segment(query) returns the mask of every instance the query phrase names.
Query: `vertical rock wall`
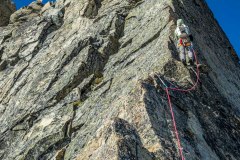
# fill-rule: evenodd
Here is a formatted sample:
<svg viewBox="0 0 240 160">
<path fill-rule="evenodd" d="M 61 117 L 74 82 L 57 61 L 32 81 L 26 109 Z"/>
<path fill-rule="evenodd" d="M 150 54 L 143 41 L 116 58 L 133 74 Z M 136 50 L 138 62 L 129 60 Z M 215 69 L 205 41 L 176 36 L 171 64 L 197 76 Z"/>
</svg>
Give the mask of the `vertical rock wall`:
<svg viewBox="0 0 240 160">
<path fill-rule="evenodd" d="M 239 65 L 226 46 L 231 46 L 227 38 L 213 17 L 206 4 L 203 0 L 150 0 L 146 1 L 130 0 L 59 0 L 55 3 L 43 6 L 36 4 L 37 10 L 30 7 L 17 11 L 13 17 L 13 24 L 6 27 L 2 27 L 0 33 L 0 159 L 28 160 L 37 159 L 75 159 L 79 160 L 134 159 L 145 160 L 164 159 L 179 159 L 179 155 L 170 115 L 167 98 L 159 77 L 181 88 L 190 88 L 196 79 L 195 70 L 189 70 L 179 61 L 173 33 L 175 29 L 177 18 L 183 18 L 192 31 L 194 38 L 195 49 L 201 63 L 207 65 L 209 72 L 201 72 L 200 77 L 201 82 L 195 90 L 188 93 L 170 92 L 177 124 L 185 158 L 189 160 L 201 159 L 205 160 L 222 159 L 240 159 L 239 149 L 240 141 L 238 137 L 240 133 L 239 104 L 240 99 L 239 94 Z"/>
</svg>

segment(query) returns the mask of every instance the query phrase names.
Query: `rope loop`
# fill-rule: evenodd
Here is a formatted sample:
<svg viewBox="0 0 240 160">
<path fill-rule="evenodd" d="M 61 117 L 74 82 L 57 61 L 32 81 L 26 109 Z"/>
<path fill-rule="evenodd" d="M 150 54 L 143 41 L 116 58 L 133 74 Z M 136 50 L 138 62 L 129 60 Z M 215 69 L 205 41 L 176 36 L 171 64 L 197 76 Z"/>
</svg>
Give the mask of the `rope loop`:
<svg viewBox="0 0 240 160">
<path fill-rule="evenodd" d="M 183 147 L 181 147 L 181 142 L 179 137 L 179 133 L 178 132 L 175 118 L 172 105 L 171 100 L 170 93 L 169 95 L 169 90 L 184 92 L 188 92 L 194 90 L 198 84 L 199 82 L 200 77 L 199 79 L 200 72 L 199 71 L 198 61 L 196 53 L 193 48 L 193 51 L 196 62 L 197 67 L 197 71 L 196 75 L 197 79 L 195 83 L 191 88 L 187 89 L 174 88 L 168 87 L 164 81 L 160 78 L 159 78 L 162 83 L 165 87 L 166 95 L 167 93 L 168 102 L 171 114 L 173 125 L 174 131 L 177 141 L 177 145 L 179 152 L 181 160 L 185 160 L 183 153 Z"/>
</svg>

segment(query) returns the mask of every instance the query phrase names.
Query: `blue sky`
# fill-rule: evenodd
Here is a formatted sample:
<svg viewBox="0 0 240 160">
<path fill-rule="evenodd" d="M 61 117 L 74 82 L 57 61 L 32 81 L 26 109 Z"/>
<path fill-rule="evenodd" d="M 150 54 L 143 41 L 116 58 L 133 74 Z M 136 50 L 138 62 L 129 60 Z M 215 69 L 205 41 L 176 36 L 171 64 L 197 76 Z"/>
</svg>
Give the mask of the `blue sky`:
<svg viewBox="0 0 240 160">
<path fill-rule="evenodd" d="M 12 1 L 16 4 L 17 8 L 18 9 L 24 6 L 26 6 L 32 2 L 36 0 L 14 0 Z M 49 1 L 50 0 L 43 0 L 43 3 L 45 3 Z M 51 0 L 51 1 L 52 1 L 53 0 Z"/>
<path fill-rule="evenodd" d="M 218 21 L 221 26 L 230 40 L 231 42 L 240 57 L 240 0 L 206 0 L 209 6 L 213 12 L 215 17 Z M 25 6 L 32 2 L 34 0 L 13 0 L 18 8 Z M 49 0 L 43 0 L 44 4 L 45 3 Z"/>
<path fill-rule="evenodd" d="M 240 0 L 206 0 L 209 6 L 213 12 L 215 17 L 218 21 L 220 25 L 223 29 L 230 40 L 231 42 L 240 57 Z"/>
</svg>

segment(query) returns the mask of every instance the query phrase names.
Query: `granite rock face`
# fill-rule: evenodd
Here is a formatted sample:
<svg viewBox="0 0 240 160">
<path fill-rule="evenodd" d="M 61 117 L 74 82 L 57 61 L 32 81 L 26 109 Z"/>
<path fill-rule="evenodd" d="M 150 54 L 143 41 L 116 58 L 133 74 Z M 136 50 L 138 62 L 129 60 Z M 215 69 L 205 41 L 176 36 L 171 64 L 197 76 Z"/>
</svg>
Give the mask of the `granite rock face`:
<svg viewBox="0 0 240 160">
<path fill-rule="evenodd" d="M 239 145 L 240 123 L 240 70 L 237 57 L 233 56 L 230 50 L 231 44 L 203 0 L 150 0 L 146 1 L 130 0 L 57 0 L 55 4 L 49 4 L 38 9 L 25 14 L 14 19 L 11 25 L 0 28 L 0 159 L 17 160 L 47 159 L 66 160 L 74 159 L 81 160 L 132 159 L 145 160 L 164 159 L 162 160 L 179 159 L 179 155 L 176 140 L 173 129 L 167 98 L 159 77 L 165 80 L 171 80 L 174 85 L 181 88 L 190 88 L 196 79 L 194 71 L 187 68 L 179 61 L 173 34 L 177 18 L 183 18 L 189 26 L 194 37 L 194 45 L 200 62 L 208 66 L 208 72 L 201 72 L 200 77 L 201 82 L 195 90 L 188 93 L 170 92 L 177 124 L 185 158 L 189 160 L 201 159 L 210 160 L 240 159 Z"/>
<path fill-rule="evenodd" d="M 5 26 L 9 24 L 9 19 L 11 15 L 15 10 L 16 12 L 16 8 L 14 4 L 11 0 L 1 0 L 0 3 L 0 27 L 3 26 Z"/>
<path fill-rule="evenodd" d="M 28 5 L 30 6 L 25 6 L 21 8 L 12 14 L 10 18 L 10 23 L 14 23 L 16 24 L 18 22 L 23 22 L 29 19 L 30 20 L 35 17 L 40 16 L 40 12 L 43 6 L 44 5 L 40 2 L 32 2 L 32 3 Z"/>
</svg>

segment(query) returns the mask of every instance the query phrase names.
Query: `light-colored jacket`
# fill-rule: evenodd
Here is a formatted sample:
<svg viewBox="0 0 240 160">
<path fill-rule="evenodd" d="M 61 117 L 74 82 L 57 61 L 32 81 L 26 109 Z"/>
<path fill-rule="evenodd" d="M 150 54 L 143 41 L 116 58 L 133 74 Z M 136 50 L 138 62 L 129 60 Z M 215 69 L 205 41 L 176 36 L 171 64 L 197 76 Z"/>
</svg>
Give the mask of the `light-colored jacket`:
<svg viewBox="0 0 240 160">
<path fill-rule="evenodd" d="M 182 26 L 177 26 L 176 30 L 175 31 L 175 39 L 179 39 L 180 35 L 182 34 L 179 28 L 180 27 L 184 27 L 185 28 L 185 32 L 189 35 L 190 35 L 190 32 L 189 27 L 184 24 L 180 25 Z"/>
</svg>

